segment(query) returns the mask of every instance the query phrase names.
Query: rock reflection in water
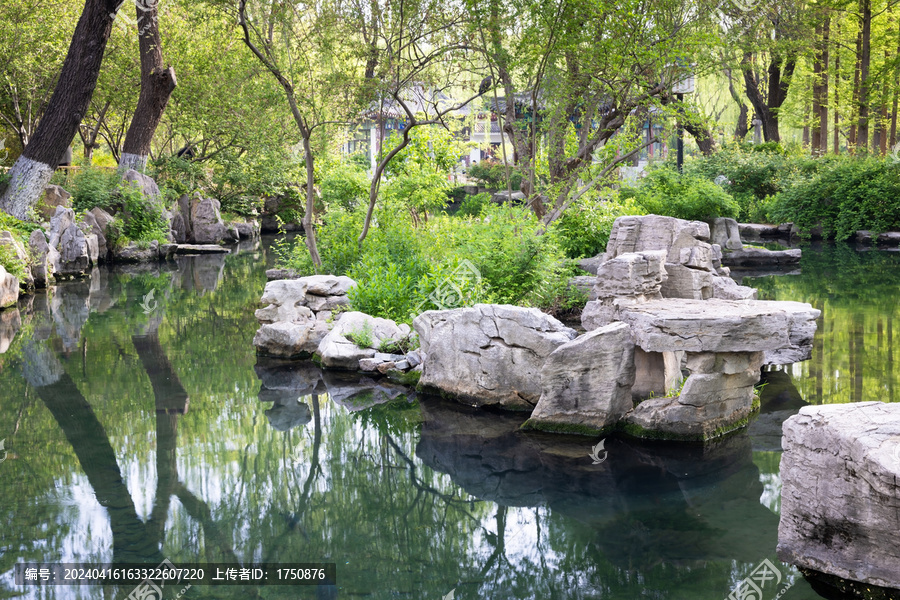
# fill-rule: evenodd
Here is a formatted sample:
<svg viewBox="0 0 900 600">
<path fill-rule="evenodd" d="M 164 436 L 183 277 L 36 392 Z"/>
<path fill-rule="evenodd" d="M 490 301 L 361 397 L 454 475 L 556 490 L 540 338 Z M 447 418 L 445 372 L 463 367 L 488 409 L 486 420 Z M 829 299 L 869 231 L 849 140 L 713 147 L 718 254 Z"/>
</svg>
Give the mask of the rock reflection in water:
<svg viewBox="0 0 900 600">
<path fill-rule="evenodd" d="M 757 562 L 770 553 L 775 544 L 778 517 L 758 502 L 763 490 L 752 455 L 749 435 L 736 435 L 707 445 L 651 444 L 611 437 L 606 440 L 607 460 L 595 466 L 588 455 L 596 439 L 519 432 L 520 416 L 488 413 L 430 397 L 420 400 L 424 421 L 416 454 L 426 465 L 450 475 L 454 482 L 476 497 L 506 506 L 547 506 L 555 512 L 575 519 L 595 532 L 594 540 L 609 560 L 623 568 L 643 568 L 659 563 L 700 564 L 709 560 Z"/>
</svg>

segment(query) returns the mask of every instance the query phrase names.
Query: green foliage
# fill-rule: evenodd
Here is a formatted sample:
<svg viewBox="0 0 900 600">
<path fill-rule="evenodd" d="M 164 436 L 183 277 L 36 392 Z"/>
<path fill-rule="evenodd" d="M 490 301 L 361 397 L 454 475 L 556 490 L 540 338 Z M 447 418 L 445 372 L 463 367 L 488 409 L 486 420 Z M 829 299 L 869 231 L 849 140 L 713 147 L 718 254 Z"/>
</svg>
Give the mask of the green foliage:
<svg viewBox="0 0 900 600">
<path fill-rule="evenodd" d="M 164 155 L 151 162 L 151 174 L 157 184 L 170 202 L 176 200 L 184 195 L 189 195 L 203 186 L 206 180 L 206 176 L 202 167 L 199 163 L 189 161 L 174 155 Z"/>
<path fill-rule="evenodd" d="M 353 329 L 349 331 L 344 336 L 360 348 L 373 348 L 374 344 L 373 329 L 370 321 L 365 320 L 359 328 Z"/>
<path fill-rule="evenodd" d="M 900 166 L 893 162 L 871 158 L 846 158 L 830 161 L 815 173 L 804 177 L 797 177 L 791 186 L 774 197 L 769 213 L 774 220 L 794 222 L 802 231 L 807 231 L 820 224 L 825 236 L 841 240 L 848 239 L 856 230 L 869 230 L 875 233 L 892 230 L 900 230 Z"/>
<path fill-rule="evenodd" d="M 109 238 L 113 245 L 121 245 L 128 241 L 147 242 L 154 240 L 165 243 L 168 231 L 168 225 L 164 216 L 158 206 L 144 198 L 139 186 L 129 182 L 122 182 L 116 189 L 114 198 L 116 204 L 121 210 L 121 214 L 108 227 Z"/>
<path fill-rule="evenodd" d="M 620 216 L 645 214 L 645 210 L 632 199 L 614 197 L 606 199 L 596 195 L 585 195 L 570 207 L 553 226 L 559 234 L 560 244 L 567 257 L 574 259 L 595 256 L 605 250 L 614 221 Z"/>
<path fill-rule="evenodd" d="M 89 211 L 95 207 L 106 209 L 110 207 L 114 201 L 113 197 L 117 189 L 119 181 L 118 175 L 114 169 L 106 169 L 86 165 L 79 169 L 73 179 L 71 184 L 72 206 L 75 213 L 79 214 L 85 211 Z"/>
<path fill-rule="evenodd" d="M 40 229 L 40 226 L 35 223 L 27 221 L 22 221 L 5 212 L 0 209 L 0 231 L 4 230 L 9 231 L 20 241 L 27 247 L 27 243 L 32 231 L 36 229 Z"/>
<path fill-rule="evenodd" d="M 487 206 L 481 219 L 436 215 L 415 227 L 404 204 L 397 200 L 383 202 L 376 211 L 376 223 L 361 250 L 356 241 L 363 218 L 363 208 L 351 212 L 335 210 L 325 215 L 325 222 L 318 229 L 318 245 L 323 262 L 322 272 L 348 275 L 359 283 L 349 294 L 352 307 L 368 314 L 408 323 L 417 314 L 432 308 L 466 306 L 481 302 L 490 302 L 545 307 L 569 306 L 574 300 L 566 286 L 573 269 L 566 260 L 556 231 L 539 236 L 540 222 L 525 207 Z M 283 247 L 280 251 L 283 265 L 305 273 L 314 272 L 305 247 L 298 242 L 294 247 Z"/>
<path fill-rule="evenodd" d="M 322 178 L 320 185 L 322 201 L 326 208 L 337 208 L 345 210 L 350 210 L 367 201 L 369 193 L 369 181 L 364 167 L 360 167 L 356 162 L 350 160 L 338 162 L 329 168 Z"/>
<path fill-rule="evenodd" d="M 19 259 L 13 249 L 5 245 L 0 245 L 0 264 L 7 272 L 12 274 L 18 279 L 20 283 L 24 281 L 25 275 L 25 266 Z"/>
<path fill-rule="evenodd" d="M 468 170 L 469 176 L 475 179 L 482 185 L 487 188 L 492 190 L 507 189 L 507 168 L 502 161 L 498 161 L 493 159 L 485 159 L 470 166 Z M 509 187 L 514 191 L 519 191 L 522 179 L 522 173 L 509 164 Z"/>
<path fill-rule="evenodd" d="M 709 220 L 719 217 L 738 217 L 740 208 L 730 194 L 714 183 L 699 176 L 687 174 L 681 175 L 674 170 L 666 167 L 649 170 L 647 175 L 633 187 L 627 186 L 622 189 L 621 194 L 624 199 L 631 199 L 647 213 L 674 217 L 691 220 Z"/>
<path fill-rule="evenodd" d="M 482 193 L 474 195 L 469 195 L 464 198 L 459 208 L 455 214 L 457 217 L 470 216 L 480 216 L 483 210 L 490 204 L 491 198 L 491 193 Z"/>
</svg>

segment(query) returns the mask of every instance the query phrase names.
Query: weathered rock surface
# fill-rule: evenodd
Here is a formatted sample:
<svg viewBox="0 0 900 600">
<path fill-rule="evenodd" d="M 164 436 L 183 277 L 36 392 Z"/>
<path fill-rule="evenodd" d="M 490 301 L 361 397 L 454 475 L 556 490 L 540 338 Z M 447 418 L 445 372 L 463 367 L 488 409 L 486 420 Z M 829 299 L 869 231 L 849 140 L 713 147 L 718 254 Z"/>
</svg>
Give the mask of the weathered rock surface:
<svg viewBox="0 0 900 600">
<path fill-rule="evenodd" d="M 41 200 L 38 204 L 39 214 L 43 220 L 47 221 L 53 218 L 56 213 L 56 209 L 59 205 L 64 208 L 71 208 L 71 195 L 64 189 L 57 185 L 48 185 L 44 188 L 44 192 Z"/>
<path fill-rule="evenodd" d="M 575 331 L 536 309 L 502 305 L 479 305 L 473 307 L 439 311 L 427 311 L 415 319 L 413 325 L 420 338 L 421 350 L 427 354 L 420 383 L 423 389 L 448 394 L 475 406 L 498 405 L 505 408 L 531 410 L 541 396 L 540 371 L 547 356 L 557 348 L 575 338 Z"/>
<path fill-rule="evenodd" d="M 53 266 L 54 275 L 59 276 L 81 276 L 91 265 L 91 258 L 92 248 L 84 232 L 77 226 L 73 210 L 59 206 L 50 223 L 49 245 L 59 252 L 59 262 Z"/>
<path fill-rule="evenodd" d="M 248 221 L 246 222 L 237 222 L 233 224 L 236 229 L 238 235 L 241 240 L 253 239 L 259 236 L 260 232 L 260 224 L 256 221 Z"/>
<path fill-rule="evenodd" d="M 29 246 L 30 254 L 29 265 L 36 288 L 46 288 L 53 275 L 53 265 L 58 264 L 59 258 L 58 252 L 49 246 L 46 236 L 43 231 L 36 229 L 31 234 L 29 238 Z"/>
<path fill-rule="evenodd" d="M 101 209 L 96 207 L 92 211 L 83 213 L 82 220 L 86 227 L 85 233 L 96 235 L 97 257 L 93 262 L 104 262 L 108 259 L 109 250 L 106 237 L 108 224 L 113 220 L 113 217 Z"/>
<path fill-rule="evenodd" d="M 738 223 L 739 233 L 742 241 L 752 243 L 760 241 L 764 238 L 772 239 L 773 238 L 789 238 L 792 224 L 774 225 L 747 223 Z"/>
<path fill-rule="evenodd" d="M 667 278 L 667 274 L 665 265 L 666 255 L 665 250 L 633 253 L 622 253 L 598 266 L 596 281 L 590 297 L 592 299 L 620 296 L 652 295 L 660 293 L 661 287 Z"/>
<path fill-rule="evenodd" d="M 782 499 L 777 551 L 780 559 L 801 567 L 866 584 L 900 590 L 900 547 L 897 543 L 897 533 L 900 529 L 900 404 L 863 402 L 839 405 L 806 406 L 783 424 L 783 453 L 781 465 Z"/>
<path fill-rule="evenodd" d="M 579 433 L 602 432 L 614 426 L 633 408 L 632 387 L 635 378 L 634 349 L 629 327 L 623 323 L 614 323 L 605 327 L 592 331 L 558 347 L 546 359 L 540 373 L 542 394 L 526 426 L 535 429 Z"/>
<path fill-rule="evenodd" d="M 135 263 L 155 261 L 159 260 L 159 242 L 155 240 L 148 243 L 129 242 L 126 246 L 119 248 L 114 248 L 113 253 L 114 258 L 117 262 L 128 263 Z"/>
<path fill-rule="evenodd" d="M 320 344 L 317 352 L 323 367 L 353 370 L 357 370 L 361 359 L 374 357 L 380 344 L 386 340 L 401 341 L 409 336 L 410 332 L 408 325 L 398 325 L 393 321 L 368 315 L 356 311 L 343 313 L 332 329 L 324 338 Z M 371 345 L 362 348 L 358 343 L 361 335 L 367 335 L 371 340 Z"/>
<path fill-rule="evenodd" d="M 227 248 L 214 244 L 173 244 L 173 254 L 182 255 L 222 254 L 227 254 L 230 252 Z"/>
<path fill-rule="evenodd" d="M 659 352 L 684 350 L 690 352 L 753 352 L 795 347 L 806 339 L 810 331 L 815 332 L 815 320 L 821 312 L 804 303 L 781 301 L 762 301 L 747 302 L 712 299 L 704 301 L 696 300 L 664 299 L 620 307 L 618 318 L 631 325 L 635 343 L 645 351 Z"/>
<path fill-rule="evenodd" d="M 739 225 L 735 219 L 721 217 L 713 220 L 710 226 L 711 243 L 719 245 L 722 249 L 729 250 L 741 250 L 743 246 L 741 241 Z"/>
<path fill-rule="evenodd" d="M 218 200 L 210 198 L 203 198 L 196 193 L 192 200 L 190 213 L 192 237 L 193 242 L 202 244 L 222 242 L 226 237 L 227 230 L 220 214 L 220 204 Z"/>
<path fill-rule="evenodd" d="M 757 289 L 739 285 L 729 277 L 714 277 L 712 283 L 712 297 L 727 300 L 756 300 L 758 296 Z"/>
<path fill-rule="evenodd" d="M 655 215 L 629 216 L 617 218 L 611 231 L 606 253 L 606 260 L 614 258 L 620 254 L 645 251 L 662 250 L 669 252 L 677 250 L 680 256 L 680 251 L 689 238 L 699 241 L 708 241 L 710 236 L 709 226 L 705 223 Z"/>
<path fill-rule="evenodd" d="M 146 201 L 150 203 L 160 211 L 164 211 L 163 197 L 156 183 L 152 178 L 145 174 L 133 169 L 129 169 L 122 177 L 122 181 L 133 185 L 139 190 Z"/>
<path fill-rule="evenodd" d="M 741 250 L 732 251 L 724 254 L 722 260 L 723 264 L 730 267 L 756 267 L 770 265 L 791 265 L 799 263 L 803 252 L 799 249 L 771 250 L 760 248 L 745 248 Z"/>
<path fill-rule="evenodd" d="M 264 355 L 289 358 L 310 355 L 315 353 L 328 332 L 328 323 L 312 318 L 302 322 L 291 322 L 285 321 L 263 324 L 254 336 L 253 343 L 259 352 Z"/>
<path fill-rule="evenodd" d="M 19 294 L 19 283 L 17 278 L 6 271 L 4 267 L 0 266 L 0 309 L 8 308 L 16 305 Z"/>
</svg>

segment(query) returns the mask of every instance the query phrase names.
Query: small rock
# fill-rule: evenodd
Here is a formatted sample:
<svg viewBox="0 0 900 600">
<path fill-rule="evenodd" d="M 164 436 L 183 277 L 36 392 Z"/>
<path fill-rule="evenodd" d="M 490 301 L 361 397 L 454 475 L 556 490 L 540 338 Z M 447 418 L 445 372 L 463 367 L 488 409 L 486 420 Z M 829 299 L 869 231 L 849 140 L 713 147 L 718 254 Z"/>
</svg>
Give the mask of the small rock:
<svg viewBox="0 0 900 600">
<path fill-rule="evenodd" d="M 57 207 L 71 208 L 71 195 L 61 187 L 56 185 L 49 185 L 44 188 L 44 193 L 42 199 L 38 204 L 39 214 L 45 221 L 52 219 L 56 212 Z"/>
<path fill-rule="evenodd" d="M 375 372 L 378 366 L 381 362 L 380 360 L 373 358 L 364 358 L 359 361 L 359 369 L 364 372 Z"/>
</svg>

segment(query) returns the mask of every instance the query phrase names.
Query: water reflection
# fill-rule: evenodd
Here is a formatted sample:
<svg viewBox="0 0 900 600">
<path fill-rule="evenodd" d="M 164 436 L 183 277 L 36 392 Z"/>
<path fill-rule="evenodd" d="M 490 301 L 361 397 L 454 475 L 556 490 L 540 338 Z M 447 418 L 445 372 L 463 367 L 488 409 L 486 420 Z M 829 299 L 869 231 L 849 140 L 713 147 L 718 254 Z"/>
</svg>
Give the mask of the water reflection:
<svg viewBox="0 0 900 600">
<path fill-rule="evenodd" d="M 311 363 L 256 360 L 251 341 L 256 325 L 253 315 L 265 281 L 262 266 L 269 258 L 263 247 L 232 256 L 193 257 L 148 269 L 99 270 L 91 280 L 56 286 L 50 295 L 37 296 L 21 310 L 19 332 L 0 359 L 0 434 L 15 457 L 0 465 L 0 512 L 9 524 L 3 533 L 0 586 L 5 596 L 21 592 L 8 578 L 15 561 L 171 560 L 175 563 L 218 561 L 338 562 L 337 588 L 192 588 L 186 598 L 441 598 L 454 588 L 457 598 L 723 598 L 763 557 L 774 558 L 777 515 L 767 507 L 777 485 L 777 461 L 768 459 L 775 440 L 744 434 L 708 446 L 674 446 L 607 439 L 608 460 L 595 466 L 587 456 L 595 440 L 519 433 L 520 417 L 474 411 L 435 398 L 417 398 L 408 388 L 354 374 L 324 373 Z M 798 410 L 801 397 L 773 376 L 763 401 L 763 414 Z M 58 588 L 26 591 L 30 598 L 123 597 L 129 590 Z M 159 305 L 147 315 L 140 303 L 152 289 Z M 801 581 L 786 598 L 815 598 Z"/>
</svg>

